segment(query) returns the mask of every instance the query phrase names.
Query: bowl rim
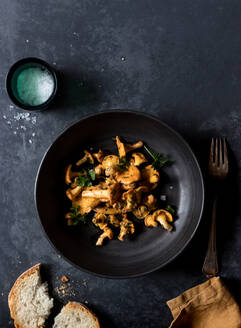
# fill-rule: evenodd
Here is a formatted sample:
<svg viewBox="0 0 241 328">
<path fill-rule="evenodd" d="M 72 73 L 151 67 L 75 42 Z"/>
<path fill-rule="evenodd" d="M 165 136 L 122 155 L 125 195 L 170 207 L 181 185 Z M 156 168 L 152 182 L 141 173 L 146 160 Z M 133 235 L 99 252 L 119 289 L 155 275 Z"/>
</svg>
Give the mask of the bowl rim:
<svg viewBox="0 0 241 328">
<path fill-rule="evenodd" d="M 27 57 L 19 60 L 12 65 L 9 70 L 6 76 L 6 80 L 5 83 L 7 92 L 9 97 L 14 104 L 20 108 L 24 110 L 31 111 L 41 111 L 47 108 L 49 105 L 54 99 L 56 95 L 58 87 L 58 80 L 56 72 L 52 66 L 45 61 L 39 58 L 35 57 Z M 24 104 L 19 101 L 14 95 L 11 86 L 11 81 L 14 73 L 17 69 L 18 68 L 27 63 L 35 63 L 43 66 L 50 72 L 53 77 L 54 81 L 54 89 L 51 95 L 45 102 L 40 105 L 34 106 Z"/>
<path fill-rule="evenodd" d="M 70 264 L 80 270 L 89 274 L 99 277 L 111 279 L 127 279 L 140 277 L 156 271 L 164 267 L 176 259 L 184 250 L 192 240 L 200 224 L 201 219 L 203 214 L 205 198 L 205 188 L 203 176 L 200 166 L 196 157 L 191 148 L 184 138 L 177 132 L 172 128 L 157 117 L 140 111 L 132 110 L 111 109 L 109 110 L 105 110 L 83 116 L 82 118 L 75 122 L 71 124 L 60 133 L 58 135 L 55 139 L 47 149 L 44 154 L 38 168 L 34 188 L 34 197 L 35 205 L 38 215 L 38 221 L 46 238 L 55 251 Z M 201 203 L 200 210 L 196 225 L 193 231 L 190 236 L 172 258 L 158 266 L 145 272 L 138 273 L 134 274 L 124 275 L 113 275 L 98 273 L 92 271 L 84 268 L 73 262 L 60 251 L 57 248 L 54 244 L 50 239 L 47 232 L 44 227 L 41 220 L 37 200 L 37 196 L 38 180 L 42 165 L 47 155 L 51 150 L 54 145 L 57 141 L 60 138 L 71 128 L 83 121 L 95 116 L 110 114 L 116 114 L 118 113 L 140 115 L 153 120 L 160 123 L 176 135 L 176 137 L 183 142 L 192 156 L 196 166 L 198 174 L 200 178 L 200 193 Z"/>
</svg>

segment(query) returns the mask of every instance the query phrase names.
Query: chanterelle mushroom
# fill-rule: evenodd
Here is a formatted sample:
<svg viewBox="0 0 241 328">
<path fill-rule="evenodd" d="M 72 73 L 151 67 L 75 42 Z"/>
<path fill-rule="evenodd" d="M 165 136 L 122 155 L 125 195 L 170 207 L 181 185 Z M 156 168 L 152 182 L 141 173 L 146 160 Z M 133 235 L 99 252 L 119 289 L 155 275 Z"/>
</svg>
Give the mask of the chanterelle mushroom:
<svg viewBox="0 0 241 328">
<path fill-rule="evenodd" d="M 123 218 L 120 224 L 120 233 L 118 237 L 118 238 L 120 241 L 124 241 L 124 237 L 128 234 L 133 234 L 135 232 L 134 223 L 129 220 L 128 220 L 126 215 L 124 213 Z"/>
<path fill-rule="evenodd" d="M 171 231 L 173 230 L 173 226 L 169 223 L 173 222 L 173 218 L 170 212 L 167 211 L 163 209 L 160 209 L 155 212 L 156 221 L 158 221 L 162 226 L 165 230 Z"/>
<path fill-rule="evenodd" d="M 158 171 L 151 166 L 153 165 L 149 165 L 147 166 L 141 170 L 142 178 L 148 182 L 152 184 L 157 183 L 159 181 L 160 177 L 160 175 Z"/>
<path fill-rule="evenodd" d="M 107 176 L 111 176 L 115 174 L 118 171 L 119 157 L 115 155 L 107 155 L 109 156 L 105 156 L 102 162 L 102 166 L 105 171 L 105 175 Z"/>
<path fill-rule="evenodd" d="M 116 143 L 118 150 L 120 158 L 123 157 L 125 157 L 127 153 L 135 149 L 140 148 L 143 146 L 143 142 L 142 141 L 138 141 L 138 142 L 132 145 L 128 144 L 125 144 L 121 142 L 119 136 L 116 136 Z"/>
<path fill-rule="evenodd" d="M 84 197 L 80 196 L 73 199 L 72 204 L 73 207 L 79 206 L 79 212 L 82 216 L 83 215 L 87 213 L 88 213 L 100 204 L 101 200 L 93 197 Z"/>
<path fill-rule="evenodd" d="M 135 182 L 139 181 L 141 179 L 141 175 L 140 171 L 136 166 L 132 165 L 130 165 L 127 170 L 126 170 L 122 172 L 117 172 L 115 177 L 117 181 L 123 184 L 127 184 L 128 185 Z"/>
<path fill-rule="evenodd" d="M 158 223 L 156 221 L 154 216 L 152 215 L 154 214 L 150 214 L 146 216 L 144 220 L 145 226 L 150 227 L 157 227 L 158 225 Z"/>
<path fill-rule="evenodd" d="M 144 221 L 146 226 L 150 226 L 155 227 L 157 226 L 157 222 L 159 222 L 165 230 L 171 231 L 173 228 L 173 226 L 169 223 L 173 222 L 173 219 L 171 213 L 165 210 L 161 209 L 159 210 L 157 210 L 153 213 L 147 216 Z"/>
<path fill-rule="evenodd" d="M 71 200 L 72 200 L 78 196 L 81 192 L 82 191 L 82 187 L 77 185 L 76 187 L 71 189 L 72 188 L 67 189 L 66 192 L 67 197 Z"/>
<path fill-rule="evenodd" d="M 119 196 L 120 191 L 120 187 L 119 183 L 114 183 L 110 185 L 105 184 L 101 184 L 94 186 L 88 187 L 82 192 L 82 196 L 83 198 L 87 197 L 91 197 L 96 198 L 101 200 L 101 202 L 110 202 L 111 205 Z"/>
<path fill-rule="evenodd" d="M 94 159 L 92 155 L 86 150 L 84 152 L 85 154 L 83 158 L 81 158 L 78 162 L 77 160 L 76 166 L 79 166 L 88 161 L 92 164 L 94 164 Z"/>
<path fill-rule="evenodd" d="M 113 214 L 116 215 L 114 214 L 118 214 L 122 213 L 122 209 L 118 208 L 108 207 L 104 206 L 106 207 L 98 207 L 94 208 L 94 210 L 96 213 L 109 214 L 109 215 Z"/>
<path fill-rule="evenodd" d="M 143 202 L 146 206 L 147 204 L 148 209 L 151 211 L 155 209 L 156 209 L 157 200 L 156 199 L 152 194 L 147 195 L 143 200 Z"/>
<path fill-rule="evenodd" d="M 124 184 L 122 185 L 122 189 L 125 190 L 134 189 L 136 187 L 136 183 L 133 183 L 129 184 Z"/>
<path fill-rule="evenodd" d="M 149 191 L 149 188 L 146 186 L 139 186 L 139 187 L 135 189 L 136 197 L 138 205 L 140 202 L 141 204 L 142 194 Z"/>
<path fill-rule="evenodd" d="M 98 153 L 94 153 L 93 156 L 94 157 L 95 157 L 100 164 L 102 162 L 104 157 L 104 153 L 103 150 L 99 149 Z"/>
<path fill-rule="evenodd" d="M 92 222 L 102 230 L 104 230 L 105 226 L 106 228 L 108 223 L 107 216 L 105 215 L 100 213 L 96 213 L 93 219 L 92 218 Z"/>
<path fill-rule="evenodd" d="M 136 202 L 136 198 L 135 191 L 132 189 L 129 190 L 123 193 L 121 198 L 125 203 L 125 207 L 123 208 L 123 212 L 127 212 L 132 211 L 135 206 L 137 205 Z"/>
<path fill-rule="evenodd" d="M 116 216 L 114 215 L 109 215 L 109 220 L 110 224 L 111 224 L 115 227 L 119 227 L 120 226 L 120 222 Z"/>
<path fill-rule="evenodd" d="M 73 165 L 69 164 L 66 169 L 65 178 L 65 180 L 66 184 L 70 184 L 72 183 L 72 179 L 80 175 L 79 172 L 73 172 L 72 170 L 72 166 Z"/>
<path fill-rule="evenodd" d="M 108 227 L 106 227 L 105 226 L 104 231 L 99 237 L 96 243 L 96 246 L 101 246 L 103 245 L 103 241 L 107 238 L 112 239 L 113 237 L 113 231 Z"/>
<path fill-rule="evenodd" d="M 149 211 L 147 207 L 148 206 L 142 205 L 137 208 L 138 209 L 133 210 L 133 214 L 139 219 L 144 219 L 149 213 Z"/>
<path fill-rule="evenodd" d="M 104 174 L 104 170 L 101 164 L 97 165 L 94 169 L 94 173 L 95 172 L 97 178 L 103 175 Z"/>
<path fill-rule="evenodd" d="M 138 166 L 145 162 L 147 162 L 147 160 L 144 155 L 144 154 L 137 152 L 138 153 L 133 153 L 132 156 L 131 161 L 130 161 L 133 165 Z"/>
</svg>

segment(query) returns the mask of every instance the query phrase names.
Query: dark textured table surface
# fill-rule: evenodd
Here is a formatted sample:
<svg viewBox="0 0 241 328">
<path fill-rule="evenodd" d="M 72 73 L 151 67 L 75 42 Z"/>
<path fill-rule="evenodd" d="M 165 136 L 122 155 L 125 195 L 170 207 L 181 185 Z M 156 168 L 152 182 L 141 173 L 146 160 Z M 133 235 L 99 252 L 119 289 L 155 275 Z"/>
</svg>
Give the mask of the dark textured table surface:
<svg viewBox="0 0 241 328">
<path fill-rule="evenodd" d="M 196 284 L 206 281 L 201 271 L 206 245 L 209 214 L 208 197 L 201 225 L 193 240 L 181 256 L 162 270 L 137 279 L 125 280 L 108 280 L 83 273 L 62 259 L 48 243 L 39 225 L 33 195 L 35 178 L 40 161 L 46 149 L 62 130 L 85 115 L 107 109 L 135 109 L 157 116 L 181 133 L 190 144 L 196 154 L 205 173 L 209 137 L 216 135 L 227 136 L 232 162 L 232 172 L 224 192 L 222 204 L 218 214 L 218 241 L 220 273 L 238 301 L 241 301 L 241 244 L 240 189 L 241 129 L 241 3 L 237 0 L 183 0 L 157 1 L 131 0 L 97 1 L 85 0 L 53 1 L 1 0 L 0 5 L 0 107 L 1 111 L 0 124 L 1 151 L 0 160 L 0 207 L 1 211 L 0 228 L 0 327 L 12 327 L 7 304 L 7 294 L 18 275 L 37 262 L 43 263 L 43 276 L 49 280 L 51 294 L 55 295 L 57 307 L 70 299 L 85 302 L 98 314 L 104 327 L 149 327 L 167 327 L 171 321 L 171 316 L 165 302 Z M 5 92 L 5 77 L 10 65 L 20 58 L 30 56 L 40 57 L 55 67 L 61 74 L 62 86 L 55 106 L 50 111 L 29 114 L 13 106 Z M 64 274 L 70 277 L 71 283 L 65 295 L 55 290 L 62 285 L 57 278 Z"/>
</svg>

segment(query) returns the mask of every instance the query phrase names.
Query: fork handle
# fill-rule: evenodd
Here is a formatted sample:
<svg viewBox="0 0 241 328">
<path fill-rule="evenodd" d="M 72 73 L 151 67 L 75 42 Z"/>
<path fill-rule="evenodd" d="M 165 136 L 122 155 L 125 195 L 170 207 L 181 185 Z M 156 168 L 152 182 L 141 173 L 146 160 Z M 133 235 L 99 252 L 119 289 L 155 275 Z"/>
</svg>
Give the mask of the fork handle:
<svg viewBox="0 0 241 328">
<path fill-rule="evenodd" d="M 216 245 L 216 218 L 217 198 L 217 191 L 214 196 L 212 212 L 211 223 L 208 245 L 208 246 L 204 262 L 202 270 L 204 274 L 205 274 L 207 278 L 211 278 L 215 276 L 218 272 L 217 252 Z"/>
</svg>

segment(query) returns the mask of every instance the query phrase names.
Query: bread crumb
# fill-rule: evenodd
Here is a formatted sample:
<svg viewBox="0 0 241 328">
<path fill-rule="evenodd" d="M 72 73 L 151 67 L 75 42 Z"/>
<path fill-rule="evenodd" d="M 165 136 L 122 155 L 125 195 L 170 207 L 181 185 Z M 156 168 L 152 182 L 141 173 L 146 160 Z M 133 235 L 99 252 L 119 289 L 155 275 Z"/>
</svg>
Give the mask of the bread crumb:
<svg viewBox="0 0 241 328">
<path fill-rule="evenodd" d="M 61 279 L 62 282 L 65 283 L 69 281 L 69 278 L 67 276 L 63 275 Z"/>
<path fill-rule="evenodd" d="M 90 303 L 86 300 L 83 302 L 86 304 Z"/>
<path fill-rule="evenodd" d="M 64 283 L 64 284 L 60 286 L 55 288 L 55 290 L 60 297 L 62 296 L 66 297 L 64 296 L 75 296 L 75 294 L 70 283 Z"/>
</svg>

